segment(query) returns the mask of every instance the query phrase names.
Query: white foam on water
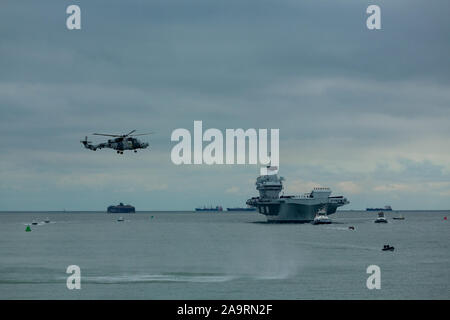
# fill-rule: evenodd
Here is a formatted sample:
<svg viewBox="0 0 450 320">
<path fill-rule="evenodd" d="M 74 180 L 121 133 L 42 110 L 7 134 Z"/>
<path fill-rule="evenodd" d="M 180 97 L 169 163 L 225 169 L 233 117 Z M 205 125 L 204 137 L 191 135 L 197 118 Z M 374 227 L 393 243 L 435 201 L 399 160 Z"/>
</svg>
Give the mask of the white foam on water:
<svg viewBox="0 0 450 320">
<path fill-rule="evenodd" d="M 89 283 L 102 283 L 106 284 L 123 283 L 129 283 L 162 282 L 196 282 L 200 283 L 223 282 L 230 281 L 236 278 L 229 275 L 206 275 L 184 274 L 139 274 L 137 275 L 127 275 L 105 276 L 83 276 L 82 281 Z"/>
<path fill-rule="evenodd" d="M 327 227 L 324 229 L 333 230 L 338 230 L 349 231 L 349 228 L 347 227 Z"/>
</svg>

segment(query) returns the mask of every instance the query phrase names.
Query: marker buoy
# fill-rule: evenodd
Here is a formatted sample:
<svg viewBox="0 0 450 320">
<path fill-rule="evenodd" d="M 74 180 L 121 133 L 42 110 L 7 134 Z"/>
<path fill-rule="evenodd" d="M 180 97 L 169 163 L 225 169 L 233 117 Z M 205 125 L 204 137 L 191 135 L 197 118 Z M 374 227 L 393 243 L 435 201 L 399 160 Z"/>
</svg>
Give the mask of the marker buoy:
<svg viewBox="0 0 450 320">
<path fill-rule="evenodd" d="M 447 220 L 447 217 L 445 215 L 444 220 Z"/>
<path fill-rule="evenodd" d="M 28 224 L 25 231 L 27 232 L 31 232 L 31 228 Z"/>
</svg>

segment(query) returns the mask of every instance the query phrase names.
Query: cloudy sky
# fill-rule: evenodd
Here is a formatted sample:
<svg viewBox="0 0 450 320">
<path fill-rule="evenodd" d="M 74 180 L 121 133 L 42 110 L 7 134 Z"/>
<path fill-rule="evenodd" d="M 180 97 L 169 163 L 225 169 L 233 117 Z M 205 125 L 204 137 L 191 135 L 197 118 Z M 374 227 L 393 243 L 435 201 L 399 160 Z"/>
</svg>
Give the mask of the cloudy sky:
<svg viewBox="0 0 450 320">
<path fill-rule="evenodd" d="M 105 210 L 106 206 L 120 201 L 133 204 L 139 210 L 190 210 L 197 206 L 210 205 L 239 206 L 256 193 L 254 182 L 260 169 L 254 165 L 176 166 L 171 162 L 170 151 L 175 144 L 169 140 L 175 128 L 193 129 L 193 120 L 202 120 L 204 128 L 280 128 L 280 174 L 286 178 L 285 194 L 307 193 L 313 186 L 330 186 L 335 194 L 344 194 L 351 202 L 347 210 L 389 204 L 398 209 L 450 209 L 450 25 L 448 21 L 450 2 L 443 1 L 281 0 L 211 0 L 31 1 L 1 0 L 0 10 L 0 210 Z M 151 143 L 150 150 L 118 156 L 113 150 L 89 151 L 78 142 L 94 132 L 124 133 L 133 129 L 143 132 L 154 131 L 154 135 L 143 138 Z M 382 31 L 369 31 L 366 27 L 366 7 L 374 3 L 381 7 Z M 69 31 L 66 27 L 66 7 L 72 4 L 81 6 L 82 30 Z M 100 137 L 90 137 L 96 143 Z"/>
</svg>

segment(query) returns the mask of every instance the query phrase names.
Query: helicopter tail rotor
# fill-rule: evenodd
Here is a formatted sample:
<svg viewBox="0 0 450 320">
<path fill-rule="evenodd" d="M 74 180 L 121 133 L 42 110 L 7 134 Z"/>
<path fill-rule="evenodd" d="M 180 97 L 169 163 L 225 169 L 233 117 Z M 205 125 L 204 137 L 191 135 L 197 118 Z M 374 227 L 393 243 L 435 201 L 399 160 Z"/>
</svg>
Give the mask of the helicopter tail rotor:
<svg viewBox="0 0 450 320">
<path fill-rule="evenodd" d="M 93 142 L 89 141 L 88 142 L 88 138 L 86 135 L 85 139 L 80 141 L 84 146 L 86 148 L 90 149 L 90 146 L 92 145 L 89 145 Z"/>
<path fill-rule="evenodd" d="M 86 136 L 85 135 L 85 139 L 80 141 L 82 143 L 93 143 L 90 141 L 88 141 L 88 137 Z"/>
</svg>

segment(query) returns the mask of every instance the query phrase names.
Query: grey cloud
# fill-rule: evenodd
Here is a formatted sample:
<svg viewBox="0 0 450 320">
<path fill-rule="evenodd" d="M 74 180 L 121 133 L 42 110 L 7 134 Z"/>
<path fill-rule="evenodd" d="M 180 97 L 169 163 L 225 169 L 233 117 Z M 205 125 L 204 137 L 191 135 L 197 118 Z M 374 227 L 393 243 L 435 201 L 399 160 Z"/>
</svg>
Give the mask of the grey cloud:
<svg viewBox="0 0 450 320">
<path fill-rule="evenodd" d="M 87 198 L 82 207 L 98 206 L 118 195 L 114 191 L 108 192 L 108 185 L 115 179 L 104 179 L 96 189 L 96 197 L 89 195 L 89 174 L 103 176 L 117 172 L 119 176 L 137 177 L 142 172 L 168 189 L 157 190 L 140 179 L 138 184 L 145 192 L 126 192 L 135 201 L 145 206 L 145 198 L 151 197 L 151 206 L 162 209 L 174 193 L 180 194 L 179 179 L 201 187 L 202 192 L 188 191 L 172 203 L 177 209 L 223 200 L 234 206 L 238 202 L 236 195 L 224 192 L 239 187 L 246 195 L 255 193 L 253 184 L 248 182 L 258 173 L 255 167 L 176 167 L 169 160 L 171 130 L 182 127 L 192 129 L 193 120 L 204 120 L 204 128 L 280 128 L 282 173 L 288 178 L 338 187 L 340 182 L 349 181 L 373 191 L 375 185 L 443 182 L 448 178 L 450 101 L 449 90 L 450 68 L 448 36 L 450 32 L 447 14 L 450 4 L 446 1 L 377 1 L 382 9 L 382 31 L 372 33 L 365 28 L 365 11 L 369 1 L 208 1 L 204 0 L 144 1 L 76 1 L 82 8 L 82 31 L 72 32 L 65 29 L 65 8 L 73 1 L 3 1 L 0 16 L 0 132 L 3 137 L 0 141 L 3 186 L 2 201 L 8 209 L 15 207 L 25 195 L 30 196 L 29 207 L 36 205 L 45 208 L 47 193 L 59 195 L 58 206 L 68 203 L 75 208 L 78 204 L 63 190 L 70 190 Z M 80 146 L 79 139 L 95 131 L 118 133 L 133 129 L 157 131 L 149 138 L 152 150 L 135 158 L 111 159 L 113 152 L 91 153 Z M 448 207 L 449 203 L 445 196 L 432 195 L 436 207 Z M 351 202 L 356 206 L 367 205 L 364 191 Z M 381 167 L 385 163 L 403 167 L 401 172 Z M 47 181 L 40 192 L 38 186 L 40 181 Z M 56 181 L 66 181 L 63 187 Z"/>
</svg>

